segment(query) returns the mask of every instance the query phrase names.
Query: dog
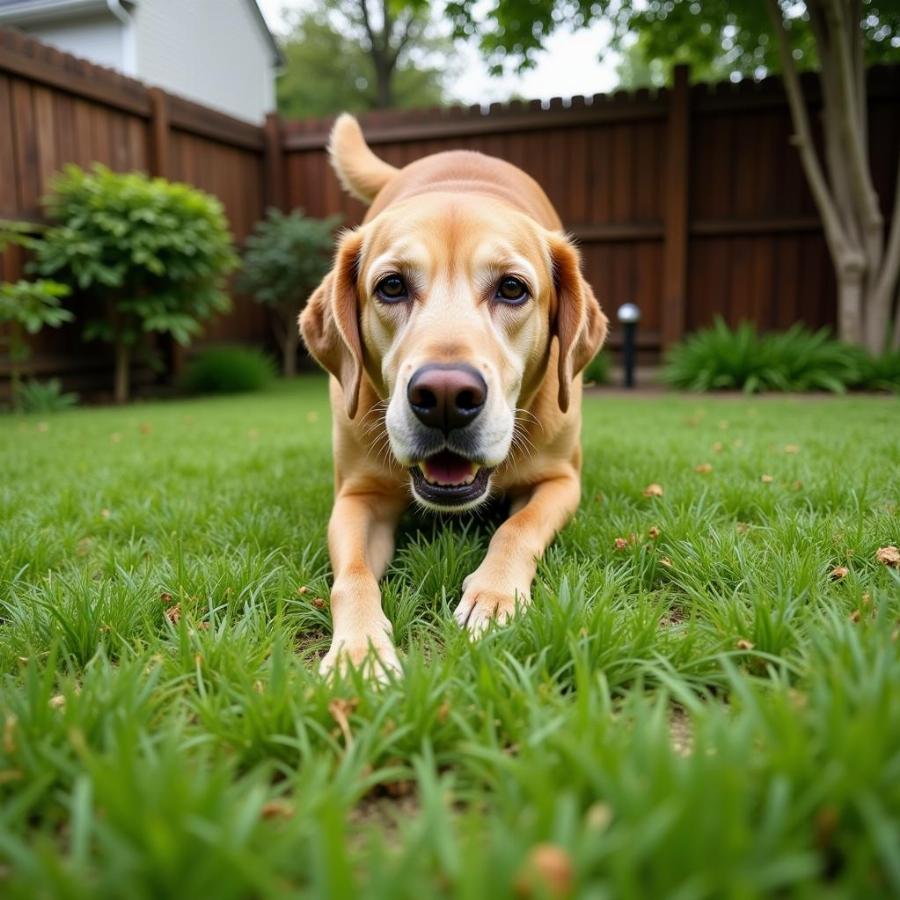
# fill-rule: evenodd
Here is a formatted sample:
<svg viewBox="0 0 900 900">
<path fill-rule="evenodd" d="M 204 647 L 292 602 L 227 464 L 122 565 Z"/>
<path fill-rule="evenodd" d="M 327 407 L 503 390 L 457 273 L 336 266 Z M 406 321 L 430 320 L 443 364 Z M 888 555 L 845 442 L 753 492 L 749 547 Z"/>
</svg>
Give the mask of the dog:
<svg viewBox="0 0 900 900">
<path fill-rule="evenodd" d="M 528 605 L 538 562 L 556 534 L 574 514 L 580 499 L 581 371 L 603 345 L 608 321 L 581 271 L 580 257 L 547 196 L 530 176 L 505 161 L 475 152 L 455 151 L 432 154 L 397 170 L 371 151 L 355 118 L 345 113 L 336 120 L 329 141 L 330 160 L 345 190 L 370 205 L 362 225 L 340 236 L 333 265 L 299 316 L 300 331 L 312 357 L 330 374 L 335 496 L 327 534 L 334 579 L 331 595 L 333 639 L 321 671 L 360 667 L 380 678 L 400 669 L 389 622 L 382 609 L 379 583 L 393 556 L 395 527 L 410 502 L 445 514 L 477 508 L 493 494 L 508 497 L 510 514 L 494 533 L 483 561 L 465 580 L 454 618 L 475 636 Z"/>
</svg>

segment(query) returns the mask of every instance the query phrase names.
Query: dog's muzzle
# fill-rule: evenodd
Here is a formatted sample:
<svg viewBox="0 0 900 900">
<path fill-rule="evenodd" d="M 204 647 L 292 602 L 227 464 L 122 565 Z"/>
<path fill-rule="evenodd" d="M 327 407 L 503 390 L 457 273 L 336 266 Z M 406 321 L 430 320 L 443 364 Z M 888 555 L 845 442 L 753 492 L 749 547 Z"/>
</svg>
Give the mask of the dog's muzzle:
<svg viewBox="0 0 900 900">
<path fill-rule="evenodd" d="M 481 467 L 466 448 L 471 439 L 469 430 L 484 408 L 487 400 L 488 388 L 483 376 L 473 367 L 465 364 L 429 364 L 419 368 L 410 378 L 407 388 L 407 401 L 415 417 L 435 440 L 430 451 L 423 454 L 421 461 L 410 469 L 414 492 L 419 499 L 428 505 L 449 510 L 466 508 L 478 502 L 488 491 L 491 468 Z"/>
</svg>

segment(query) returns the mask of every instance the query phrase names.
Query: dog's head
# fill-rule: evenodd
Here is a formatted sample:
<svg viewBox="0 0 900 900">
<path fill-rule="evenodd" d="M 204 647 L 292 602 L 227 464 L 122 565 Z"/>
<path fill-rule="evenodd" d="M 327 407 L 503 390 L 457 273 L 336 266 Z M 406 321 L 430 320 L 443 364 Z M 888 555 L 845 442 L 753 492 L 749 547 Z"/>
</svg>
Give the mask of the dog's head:
<svg viewBox="0 0 900 900">
<path fill-rule="evenodd" d="M 597 351 L 606 332 L 606 320 L 581 273 L 578 253 L 566 238 L 499 201 L 462 192 L 431 192 L 389 205 L 366 224 L 341 236 L 333 268 L 310 299 L 300 323 L 309 351 L 340 381 L 348 417 L 355 418 L 363 372 L 386 403 L 385 425 L 393 456 L 409 470 L 413 494 L 420 503 L 439 510 L 464 510 L 487 499 L 492 471 L 511 453 L 518 410 L 529 403 L 546 380 L 553 359 L 559 409 L 568 410 L 571 381 Z"/>
</svg>

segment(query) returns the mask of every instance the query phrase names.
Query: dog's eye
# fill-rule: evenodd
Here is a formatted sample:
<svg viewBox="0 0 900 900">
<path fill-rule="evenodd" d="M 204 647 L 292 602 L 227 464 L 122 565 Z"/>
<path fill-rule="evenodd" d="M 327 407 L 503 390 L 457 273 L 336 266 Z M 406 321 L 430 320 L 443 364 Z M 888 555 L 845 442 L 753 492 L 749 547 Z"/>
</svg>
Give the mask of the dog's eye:
<svg viewBox="0 0 900 900">
<path fill-rule="evenodd" d="M 528 289 L 524 282 L 517 278 L 512 276 L 506 276 L 500 282 L 497 288 L 496 299 L 509 304 L 519 304 L 524 302 L 528 296 Z"/>
<path fill-rule="evenodd" d="M 381 299 L 386 302 L 396 302 L 407 299 L 407 287 L 404 280 L 400 275 L 392 274 L 381 279 L 376 286 L 376 292 Z"/>
</svg>

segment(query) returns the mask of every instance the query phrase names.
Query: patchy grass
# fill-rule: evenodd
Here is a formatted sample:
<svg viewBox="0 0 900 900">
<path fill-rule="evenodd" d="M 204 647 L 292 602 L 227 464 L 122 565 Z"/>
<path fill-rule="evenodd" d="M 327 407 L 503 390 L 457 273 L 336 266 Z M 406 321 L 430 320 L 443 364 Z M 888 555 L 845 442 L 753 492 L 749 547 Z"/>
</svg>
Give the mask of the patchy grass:
<svg viewBox="0 0 900 900">
<path fill-rule="evenodd" d="M 886 896 L 900 893 L 900 577 L 874 558 L 879 547 L 900 542 L 900 407 L 894 399 L 585 398 L 585 491 L 581 510 L 541 564 L 533 608 L 513 625 L 472 644 L 450 618 L 463 579 L 485 549 L 490 523 L 410 519 L 383 594 L 405 661 L 405 679 L 380 690 L 352 679 L 331 689 L 314 674 L 329 631 L 325 528 L 332 495 L 325 382 L 316 378 L 260 396 L 81 411 L 0 421 L 0 893 L 5 897 L 253 897 L 288 895 L 383 898 L 549 896 L 622 897 Z M 663 487 L 662 497 L 643 496 L 651 482 Z"/>
</svg>

